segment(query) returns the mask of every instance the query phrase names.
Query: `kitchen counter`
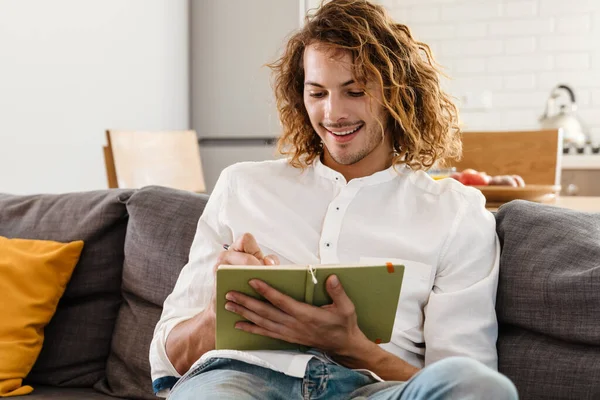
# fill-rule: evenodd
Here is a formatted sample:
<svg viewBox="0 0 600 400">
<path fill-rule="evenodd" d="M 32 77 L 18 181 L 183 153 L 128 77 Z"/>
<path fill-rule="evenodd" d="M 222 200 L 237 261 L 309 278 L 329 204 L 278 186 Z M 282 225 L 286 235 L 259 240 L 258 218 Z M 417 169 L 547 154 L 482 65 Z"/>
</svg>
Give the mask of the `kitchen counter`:
<svg viewBox="0 0 600 400">
<path fill-rule="evenodd" d="M 579 170 L 600 169 L 600 155 L 596 154 L 583 154 L 581 155 L 563 155 L 561 162 L 561 168 L 564 170 Z"/>
</svg>

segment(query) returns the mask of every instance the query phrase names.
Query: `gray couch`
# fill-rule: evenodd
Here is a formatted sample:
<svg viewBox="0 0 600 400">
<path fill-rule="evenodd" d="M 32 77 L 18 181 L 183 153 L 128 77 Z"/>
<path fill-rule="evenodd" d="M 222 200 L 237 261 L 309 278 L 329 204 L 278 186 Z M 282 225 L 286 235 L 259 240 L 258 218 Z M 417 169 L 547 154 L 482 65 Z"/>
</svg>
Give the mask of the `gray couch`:
<svg viewBox="0 0 600 400">
<path fill-rule="evenodd" d="M 57 195 L 19 196 L 0 194 L 0 232 L 1 236 L 66 241 L 81 239 L 85 241 L 83 253 L 52 320 L 45 330 L 45 343 L 36 364 L 26 380 L 35 389 L 28 399 L 109 399 L 114 398 L 153 399 L 148 360 L 148 350 L 154 327 L 160 315 L 162 303 L 174 286 L 180 270 L 186 262 L 198 219 L 207 201 L 207 196 L 158 187 L 148 187 L 140 190 L 113 190 Z M 523 399 L 600 399 L 600 214 L 585 214 L 516 200 L 501 208 L 497 214 L 498 232 L 503 246 L 497 308 L 501 326 L 498 344 L 500 370 L 514 381 Z"/>
</svg>

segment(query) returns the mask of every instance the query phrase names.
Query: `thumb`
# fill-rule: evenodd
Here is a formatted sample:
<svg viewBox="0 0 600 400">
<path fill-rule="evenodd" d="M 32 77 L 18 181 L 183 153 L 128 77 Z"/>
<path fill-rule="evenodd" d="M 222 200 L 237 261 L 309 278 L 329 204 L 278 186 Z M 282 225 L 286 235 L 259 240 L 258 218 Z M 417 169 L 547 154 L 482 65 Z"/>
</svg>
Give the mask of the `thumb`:
<svg viewBox="0 0 600 400">
<path fill-rule="evenodd" d="M 331 275 L 326 282 L 326 289 L 331 298 L 336 306 L 342 313 L 347 315 L 354 314 L 355 310 L 354 305 L 350 299 L 345 292 L 338 277 L 335 275 Z"/>
</svg>

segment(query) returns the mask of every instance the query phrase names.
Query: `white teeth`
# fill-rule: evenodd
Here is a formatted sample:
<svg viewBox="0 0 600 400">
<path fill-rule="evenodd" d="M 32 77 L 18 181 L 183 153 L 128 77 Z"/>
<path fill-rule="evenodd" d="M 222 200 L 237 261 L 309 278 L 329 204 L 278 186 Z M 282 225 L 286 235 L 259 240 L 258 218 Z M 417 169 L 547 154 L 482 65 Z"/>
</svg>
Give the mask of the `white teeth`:
<svg viewBox="0 0 600 400">
<path fill-rule="evenodd" d="M 355 132 L 361 128 L 363 126 L 361 125 L 356 128 L 352 130 L 343 132 L 331 132 L 338 136 L 343 136 L 351 134 Z"/>
</svg>

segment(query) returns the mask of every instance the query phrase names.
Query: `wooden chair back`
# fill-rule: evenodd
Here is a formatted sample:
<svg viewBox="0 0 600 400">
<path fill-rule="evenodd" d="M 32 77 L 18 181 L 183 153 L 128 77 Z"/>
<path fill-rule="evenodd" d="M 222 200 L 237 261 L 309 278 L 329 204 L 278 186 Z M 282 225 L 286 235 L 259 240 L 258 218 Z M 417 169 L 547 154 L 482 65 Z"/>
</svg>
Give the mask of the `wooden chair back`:
<svg viewBox="0 0 600 400">
<path fill-rule="evenodd" d="M 107 145 L 103 147 L 107 179 L 109 188 L 139 188 L 150 185 L 158 185 L 201 193 L 206 191 L 197 136 L 194 130 L 180 131 L 128 131 L 106 130 Z"/>
<path fill-rule="evenodd" d="M 562 149 L 562 132 L 558 130 L 538 130 L 536 131 L 498 131 L 476 132 L 463 132 L 462 136 L 463 146 L 463 155 L 460 161 L 450 160 L 449 164 L 459 171 L 469 168 L 484 172 L 490 175 L 520 175 L 527 184 L 559 185 L 560 180 Z"/>
</svg>

